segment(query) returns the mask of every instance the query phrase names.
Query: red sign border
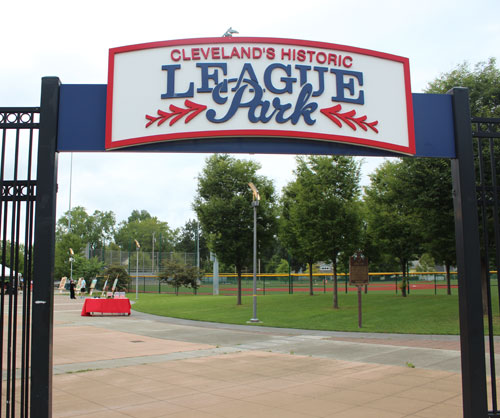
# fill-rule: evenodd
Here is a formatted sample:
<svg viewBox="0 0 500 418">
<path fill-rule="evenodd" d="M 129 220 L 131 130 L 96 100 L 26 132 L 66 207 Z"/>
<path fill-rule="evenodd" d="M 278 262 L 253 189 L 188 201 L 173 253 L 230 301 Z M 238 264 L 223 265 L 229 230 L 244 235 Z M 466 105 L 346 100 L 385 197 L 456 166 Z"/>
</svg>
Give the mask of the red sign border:
<svg viewBox="0 0 500 418">
<path fill-rule="evenodd" d="M 339 142 L 392 151 L 400 153 L 413 155 L 416 153 L 412 98 L 410 80 L 409 59 L 404 57 L 360 48 L 322 42 L 279 38 L 239 37 L 220 37 L 216 38 L 198 38 L 164 41 L 110 48 L 109 54 L 106 114 L 105 149 L 109 150 L 151 143 L 181 140 L 186 139 L 213 138 L 248 137 L 277 137 Z M 332 135 L 309 132 L 304 132 L 281 130 L 258 129 L 242 130 L 221 130 L 199 131 L 139 137 L 112 142 L 112 117 L 114 70 L 114 59 L 116 54 L 127 52 L 164 47 L 215 44 L 225 44 L 227 43 L 244 43 L 277 44 L 296 46 L 322 48 L 366 55 L 397 62 L 403 64 L 405 88 L 408 135 L 409 143 L 407 147 L 388 143 L 341 135 Z"/>
</svg>

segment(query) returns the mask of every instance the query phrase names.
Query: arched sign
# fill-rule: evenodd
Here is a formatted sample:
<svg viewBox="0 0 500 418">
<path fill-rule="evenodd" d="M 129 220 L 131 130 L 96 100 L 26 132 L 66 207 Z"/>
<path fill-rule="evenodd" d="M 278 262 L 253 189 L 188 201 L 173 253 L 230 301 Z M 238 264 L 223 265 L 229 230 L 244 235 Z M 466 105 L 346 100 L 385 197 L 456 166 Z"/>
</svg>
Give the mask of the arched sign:
<svg viewBox="0 0 500 418">
<path fill-rule="evenodd" d="M 106 149 L 122 148 L 134 145 L 185 139 L 243 137 L 290 138 L 348 143 L 413 155 L 415 151 L 415 140 L 408 58 L 335 44 L 270 38 L 210 38 L 152 43 L 110 49 L 106 121 Z"/>
<path fill-rule="evenodd" d="M 416 156 L 453 158 L 455 154 L 452 101 L 451 96 L 411 93 L 408 58 L 358 48 L 327 43 L 274 38 L 204 38 L 160 42 L 112 48 L 109 53 L 108 85 L 80 85 L 62 84 L 60 88 L 57 150 L 61 152 L 117 150 L 147 152 L 306 154 L 327 155 L 392 156 L 403 154 Z"/>
</svg>

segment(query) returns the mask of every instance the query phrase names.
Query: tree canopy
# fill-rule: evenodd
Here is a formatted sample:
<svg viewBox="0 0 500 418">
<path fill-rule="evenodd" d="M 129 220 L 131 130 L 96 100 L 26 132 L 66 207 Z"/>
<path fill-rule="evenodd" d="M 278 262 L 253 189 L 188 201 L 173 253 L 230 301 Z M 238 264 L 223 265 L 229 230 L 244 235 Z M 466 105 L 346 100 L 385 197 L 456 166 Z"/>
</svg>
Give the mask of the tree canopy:
<svg viewBox="0 0 500 418">
<path fill-rule="evenodd" d="M 119 225 L 114 236 L 115 242 L 125 251 L 135 250 L 134 240 L 137 240 L 140 244 L 142 251 L 152 251 L 153 245 L 155 245 L 155 251 L 159 251 L 160 246 L 162 251 L 172 251 L 174 246 L 175 236 L 174 231 L 172 231 L 167 222 L 160 221 L 156 216 L 151 216 L 147 210 L 133 210 L 127 221 L 122 221 Z"/>
<path fill-rule="evenodd" d="M 112 239 L 116 224 L 115 214 L 111 211 L 107 211 L 103 212 L 96 209 L 93 214 L 89 215 L 84 207 L 77 206 L 66 212 L 58 221 L 56 228 L 56 236 L 59 240 L 64 234 L 72 234 L 80 239 L 84 246 L 88 245 L 92 249 L 102 246 L 103 242 Z"/>
<path fill-rule="evenodd" d="M 445 93 L 454 87 L 466 87 L 469 89 L 471 112 L 472 116 L 479 117 L 500 117 L 500 71 L 496 66 L 496 59 L 492 57 L 487 62 L 478 62 L 471 70 L 471 66 L 467 61 L 461 64 L 451 71 L 443 74 L 428 84 L 427 88 L 423 91 L 427 93 Z"/>
<path fill-rule="evenodd" d="M 309 264 L 310 278 L 310 294 L 312 294 L 312 262 L 331 260 L 334 267 L 334 307 L 338 309 L 337 280 L 337 263 L 339 254 L 343 252 L 352 253 L 360 243 L 361 226 L 360 207 L 359 201 L 360 189 L 359 183 L 360 169 L 359 163 L 351 157 L 339 156 L 310 156 L 297 158 L 296 180 L 287 186 L 282 197 L 282 207 L 281 236 L 290 248 L 295 257 L 301 258 Z"/>
<path fill-rule="evenodd" d="M 199 243 L 200 261 L 200 265 L 205 271 L 210 263 L 209 258 L 210 254 L 205 236 L 197 221 L 189 219 L 179 231 L 177 237 L 175 247 L 175 251 L 177 252 L 196 253 L 197 249 L 197 238 Z"/>
<path fill-rule="evenodd" d="M 258 209 L 257 227 L 258 247 L 260 252 L 270 244 L 275 233 L 276 218 L 274 185 L 270 180 L 256 173 L 260 167 L 256 162 L 236 159 L 228 155 L 215 154 L 207 158 L 204 168 L 198 178 L 197 194 L 193 204 L 210 250 L 217 254 L 218 259 L 227 265 L 234 265 L 238 276 L 238 291 L 237 304 L 241 304 L 241 274 L 244 267 L 251 265 L 253 240 L 253 223 L 252 192 L 248 185 L 251 181 L 257 188 L 261 197 Z"/>
<path fill-rule="evenodd" d="M 412 194 L 408 191 L 408 181 L 410 177 L 405 167 L 400 160 L 393 161 L 387 161 L 376 169 L 375 173 L 371 175 L 371 185 L 365 189 L 365 198 L 367 221 L 367 234 L 376 244 L 377 253 L 372 252 L 368 257 L 376 258 L 378 254 L 388 254 L 399 262 L 403 275 L 402 295 L 406 297 L 405 278 L 409 262 L 417 257 L 420 250 L 421 236 L 417 221 L 414 215 L 414 203 Z"/>
</svg>

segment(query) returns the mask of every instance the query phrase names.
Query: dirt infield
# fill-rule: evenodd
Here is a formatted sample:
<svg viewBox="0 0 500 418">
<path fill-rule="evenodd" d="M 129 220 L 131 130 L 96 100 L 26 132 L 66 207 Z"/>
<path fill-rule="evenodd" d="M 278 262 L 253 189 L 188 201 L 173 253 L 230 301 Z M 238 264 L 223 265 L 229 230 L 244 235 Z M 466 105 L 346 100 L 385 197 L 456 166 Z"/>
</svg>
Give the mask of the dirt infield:
<svg viewBox="0 0 500 418">
<path fill-rule="evenodd" d="M 395 291 L 397 285 L 398 287 L 398 292 L 400 292 L 399 284 L 393 283 L 373 283 L 368 285 L 368 291 Z M 446 289 L 446 285 L 439 285 L 435 286 L 434 284 L 425 282 L 427 283 L 410 284 L 410 290 L 434 290 L 435 288 L 440 289 Z M 257 291 L 276 292 L 283 292 L 288 290 L 288 287 L 274 287 L 258 288 Z M 295 292 L 309 292 L 309 286 L 299 286 L 295 285 L 292 290 Z M 316 285 L 314 289 L 316 291 L 320 291 L 333 292 L 333 287 L 321 287 Z M 220 290 L 226 292 L 237 292 L 237 287 L 225 287 Z M 349 292 L 356 292 L 358 287 L 349 286 L 348 289 Z M 252 288 L 242 288 L 242 292 L 252 292 Z M 345 292 L 345 286 L 339 287 L 338 292 Z M 452 285 L 451 289 L 457 289 L 458 285 Z M 200 292 L 203 289 L 199 289 Z"/>
</svg>

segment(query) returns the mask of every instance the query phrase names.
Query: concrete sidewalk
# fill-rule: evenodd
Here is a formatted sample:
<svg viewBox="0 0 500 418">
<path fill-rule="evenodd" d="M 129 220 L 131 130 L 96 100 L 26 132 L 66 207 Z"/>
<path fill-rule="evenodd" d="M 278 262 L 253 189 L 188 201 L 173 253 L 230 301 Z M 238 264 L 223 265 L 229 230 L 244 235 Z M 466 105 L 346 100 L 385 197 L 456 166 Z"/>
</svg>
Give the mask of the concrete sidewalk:
<svg viewBox="0 0 500 418">
<path fill-rule="evenodd" d="M 131 316 L 80 317 L 83 299 L 71 300 L 66 296 L 55 295 L 53 417 L 141 417 L 195 417 L 199 418 L 222 417 L 354 417 L 457 417 L 462 415 L 461 404 L 460 353 L 456 349 L 457 337 L 411 336 L 311 331 L 204 323 L 159 317 L 133 312 Z"/>
</svg>

